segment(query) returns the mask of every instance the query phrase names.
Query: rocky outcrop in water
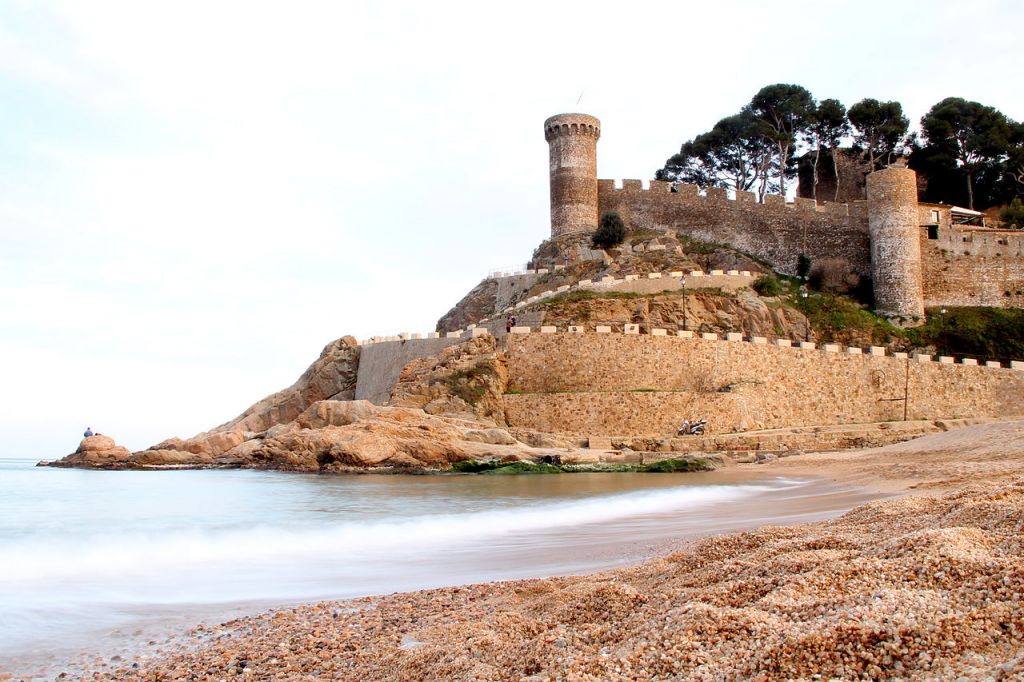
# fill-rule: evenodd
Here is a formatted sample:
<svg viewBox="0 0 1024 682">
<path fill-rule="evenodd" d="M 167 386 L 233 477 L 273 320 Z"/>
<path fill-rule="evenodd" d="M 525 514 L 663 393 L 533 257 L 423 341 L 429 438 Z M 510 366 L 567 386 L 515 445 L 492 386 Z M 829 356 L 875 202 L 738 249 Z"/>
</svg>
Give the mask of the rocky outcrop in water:
<svg viewBox="0 0 1024 682">
<path fill-rule="evenodd" d="M 60 460 L 63 466 L 92 467 L 100 467 L 115 462 L 121 461 L 131 456 L 131 452 L 126 447 L 117 445 L 113 438 L 98 434 L 83 439 L 75 452 Z"/>
<path fill-rule="evenodd" d="M 50 465 L 111 469 L 188 467 L 203 468 L 249 468 L 306 471 L 335 471 L 447 469 L 452 462 L 469 459 L 533 460 L 553 453 L 526 445 L 492 422 L 429 415 L 421 409 L 373 405 L 367 401 L 321 400 L 312 404 L 292 421 L 276 424 L 261 432 L 230 431 L 204 434 L 196 439 L 171 439 L 149 449 L 133 453 L 106 437 L 96 436 L 86 440 L 77 452 Z"/>
</svg>

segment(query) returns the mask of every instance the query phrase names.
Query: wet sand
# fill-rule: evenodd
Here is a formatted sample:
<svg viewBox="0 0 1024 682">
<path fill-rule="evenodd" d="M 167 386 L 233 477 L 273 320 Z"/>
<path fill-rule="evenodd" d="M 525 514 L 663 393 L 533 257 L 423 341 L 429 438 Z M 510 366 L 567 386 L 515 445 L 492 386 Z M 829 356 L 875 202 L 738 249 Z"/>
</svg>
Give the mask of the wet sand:
<svg viewBox="0 0 1024 682">
<path fill-rule="evenodd" d="M 831 520 L 714 536 L 633 567 L 584 576 L 501 582 L 299 606 L 196 629 L 172 652 L 136 663 L 114 661 L 88 679 L 168 680 L 273 679 L 401 680 L 850 679 L 1024 679 L 1024 422 L 1009 422 L 968 428 L 874 450 L 806 455 L 753 466 L 767 474 L 825 477 L 839 484 L 868 486 L 880 493 L 913 493 L 871 502 Z"/>
</svg>

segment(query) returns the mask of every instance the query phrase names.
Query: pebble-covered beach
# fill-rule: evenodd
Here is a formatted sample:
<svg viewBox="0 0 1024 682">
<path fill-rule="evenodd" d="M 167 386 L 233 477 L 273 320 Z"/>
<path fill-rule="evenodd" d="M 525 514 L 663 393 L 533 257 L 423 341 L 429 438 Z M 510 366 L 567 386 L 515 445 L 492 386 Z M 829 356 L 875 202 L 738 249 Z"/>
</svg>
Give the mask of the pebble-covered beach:
<svg viewBox="0 0 1024 682">
<path fill-rule="evenodd" d="M 779 471 L 830 476 L 912 494 L 865 504 L 831 521 L 713 537 L 638 567 L 588 576 L 494 583 L 301 606 L 196 629 L 173 649 L 155 657 L 108 662 L 85 678 L 108 680 L 650 680 L 905 679 L 1024 680 L 1024 422 L 1010 422 L 973 427 L 881 449 L 791 457 L 768 465 Z"/>
</svg>

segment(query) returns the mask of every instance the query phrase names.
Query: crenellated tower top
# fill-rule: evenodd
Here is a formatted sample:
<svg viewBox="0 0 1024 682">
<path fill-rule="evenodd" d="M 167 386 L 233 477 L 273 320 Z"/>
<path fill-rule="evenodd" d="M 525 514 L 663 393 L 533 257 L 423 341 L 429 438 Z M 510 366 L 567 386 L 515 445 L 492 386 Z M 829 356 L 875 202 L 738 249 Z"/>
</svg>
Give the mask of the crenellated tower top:
<svg viewBox="0 0 1024 682">
<path fill-rule="evenodd" d="M 600 136 L 600 121 L 595 117 L 586 114 L 572 113 L 554 115 L 544 122 L 545 138 L 549 143 L 555 136 L 566 135 L 588 135 L 594 137 L 596 141 Z"/>
</svg>

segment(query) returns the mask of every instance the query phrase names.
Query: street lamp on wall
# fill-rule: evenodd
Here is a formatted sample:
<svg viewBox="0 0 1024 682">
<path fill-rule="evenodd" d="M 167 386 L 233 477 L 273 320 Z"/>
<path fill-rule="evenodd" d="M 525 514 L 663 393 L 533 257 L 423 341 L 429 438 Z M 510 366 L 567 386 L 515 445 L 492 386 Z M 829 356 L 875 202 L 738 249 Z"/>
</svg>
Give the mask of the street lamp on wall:
<svg viewBox="0 0 1024 682">
<path fill-rule="evenodd" d="M 680 281 L 682 289 L 683 295 L 683 330 L 686 331 L 687 329 L 687 305 L 686 280 L 685 276 L 681 276 Z"/>
<path fill-rule="evenodd" d="M 805 310 L 805 342 L 809 342 L 809 334 L 810 328 L 809 317 L 807 314 L 807 304 L 808 293 L 807 286 L 805 282 L 805 278 L 801 277 L 802 283 L 800 287 L 800 296 L 803 302 L 803 306 Z"/>
</svg>

